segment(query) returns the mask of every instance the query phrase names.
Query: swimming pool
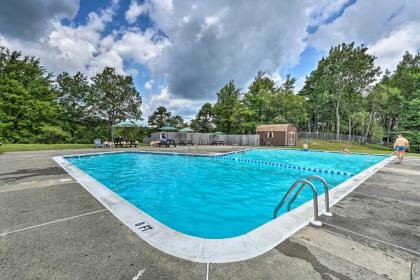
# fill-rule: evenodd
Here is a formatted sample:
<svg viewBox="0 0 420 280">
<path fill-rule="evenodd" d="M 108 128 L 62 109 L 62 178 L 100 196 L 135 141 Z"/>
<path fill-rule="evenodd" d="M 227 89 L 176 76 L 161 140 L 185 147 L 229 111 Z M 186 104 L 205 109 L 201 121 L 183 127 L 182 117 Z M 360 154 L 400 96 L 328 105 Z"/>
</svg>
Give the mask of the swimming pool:
<svg viewBox="0 0 420 280">
<path fill-rule="evenodd" d="M 257 163 L 274 163 L 283 164 L 279 167 L 312 171 L 318 173 L 336 173 L 351 176 L 356 174 L 384 159 L 386 156 L 378 155 L 354 154 L 346 155 L 342 153 L 332 152 L 308 151 L 305 152 L 297 150 L 287 149 L 282 150 L 268 149 L 256 149 L 241 153 L 237 153 L 225 156 L 223 157 L 232 159 L 247 160 L 248 163 L 254 163 L 251 161 L 257 161 Z"/>
<path fill-rule="evenodd" d="M 224 238 L 237 236 L 248 232 L 272 219 L 273 210 L 291 185 L 297 180 L 307 177 L 314 172 L 270 166 L 263 164 L 249 164 L 237 161 L 227 161 L 210 157 L 193 157 L 178 155 L 135 153 L 130 152 L 79 157 L 68 157 L 69 161 L 134 205 L 164 224 L 185 234 L 205 238 Z M 259 159 L 269 162 L 293 163 L 294 166 L 317 167 L 327 170 L 337 169 L 356 173 L 385 158 L 380 156 L 368 156 L 357 155 L 345 156 L 341 154 L 314 152 L 304 152 L 289 150 L 252 150 L 247 152 L 227 155 L 228 158 L 240 158 Z M 327 173 L 322 175 L 331 188 L 348 179 L 347 176 Z M 296 207 L 313 198 L 312 193 L 308 187 L 298 198 L 294 206 Z M 319 194 L 323 193 L 323 185 L 315 181 Z"/>
<path fill-rule="evenodd" d="M 190 156 L 186 155 L 138 152 L 106 153 L 82 156 L 73 156 L 62 158 L 63 162 L 67 163 L 96 181 L 161 224 L 173 230 L 172 235 L 176 232 L 199 240 L 219 240 L 240 239 L 244 236 L 248 236 L 272 221 L 273 210 L 292 184 L 297 180 L 316 174 L 322 176 L 332 189 L 364 170 L 384 160 L 385 156 L 350 155 L 322 152 L 303 152 L 295 150 L 277 150 L 258 149 L 249 151 L 219 156 Z M 293 209 L 304 208 L 312 198 L 312 192 L 307 187 L 293 205 Z M 322 185 L 314 180 L 319 195 L 324 192 Z M 143 220 L 133 225 L 144 230 Z M 279 221 L 285 214 L 285 209 L 281 209 Z"/>
</svg>

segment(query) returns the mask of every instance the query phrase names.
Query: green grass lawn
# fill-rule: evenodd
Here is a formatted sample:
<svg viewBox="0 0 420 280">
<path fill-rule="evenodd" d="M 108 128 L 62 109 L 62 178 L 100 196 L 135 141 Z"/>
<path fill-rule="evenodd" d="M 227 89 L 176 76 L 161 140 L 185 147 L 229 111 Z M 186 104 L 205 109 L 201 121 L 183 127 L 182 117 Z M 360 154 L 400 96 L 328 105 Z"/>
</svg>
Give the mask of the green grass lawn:
<svg viewBox="0 0 420 280">
<path fill-rule="evenodd" d="M 94 144 L 3 144 L 0 148 L 0 153 L 2 152 L 23 151 L 27 151 L 48 150 L 55 150 L 72 149 L 93 148 L 94 148 Z"/>
<path fill-rule="evenodd" d="M 360 145 L 359 144 L 350 142 L 350 143 L 345 142 L 333 141 L 327 141 L 315 139 L 310 139 L 309 144 L 309 148 L 313 150 L 339 151 L 343 151 L 345 145 L 347 144 L 350 151 L 353 152 L 362 153 L 381 154 L 385 154 L 390 155 L 394 151 L 389 147 L 382 146 L 370 144 Z M 301 149 L 304 141 L 304 139 L 302 138 L 298 140 L 297 149 Z M 406 156 L 413 156 L 420 157 L 420 153 L 407 153 Z"/>
</svg>

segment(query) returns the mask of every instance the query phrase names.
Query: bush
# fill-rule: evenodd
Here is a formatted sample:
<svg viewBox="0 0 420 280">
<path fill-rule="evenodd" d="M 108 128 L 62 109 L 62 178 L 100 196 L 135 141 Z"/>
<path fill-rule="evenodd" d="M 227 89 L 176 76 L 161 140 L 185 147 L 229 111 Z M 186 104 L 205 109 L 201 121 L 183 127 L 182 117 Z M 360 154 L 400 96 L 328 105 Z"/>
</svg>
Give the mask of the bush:
<svg viewBox="0 0 420 280">
<path fill-rule="evenodd" d="M 401 134 L 409 141 L 410 145 L 410 152 L 420 152 L 420 131 L 403 131 L 399 134 Z"/>
<path fill-rule="evenodd" d="M 380 143 L 381 141 L 385 135 L 385 133 L 383 127 L 380 125 L 375 123 L 372 127 L 371 138 L 372 142 L 376 143 Z"/>
<path fill-rule="evenodd" d="M 41 134 L 37 135 L 37 142 L 49 144 L 63 143 L 67 143 L 71 139 L 71 135 L 67 132 L 64 131 L 61 127 L 53 126 L 45 126 L 41 127 Z"/>
</svg>

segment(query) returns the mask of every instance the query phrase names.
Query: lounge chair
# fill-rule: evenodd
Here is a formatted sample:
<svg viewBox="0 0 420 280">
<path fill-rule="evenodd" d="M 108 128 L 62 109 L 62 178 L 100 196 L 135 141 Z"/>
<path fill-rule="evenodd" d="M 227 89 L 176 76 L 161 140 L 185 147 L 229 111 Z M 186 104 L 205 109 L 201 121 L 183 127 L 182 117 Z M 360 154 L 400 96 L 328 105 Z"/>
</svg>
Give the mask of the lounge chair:
<svg viewBox="0 0 420 280">
<path fill-rule="evenodd" d="M 166 139 L 161 139 L 160 142 L 159 147 L 165 146 L 165 147 L 169 148 L 171 144 L 175 147 L 176 147 L 176 145 L 175 141 L 171 139 L 168 139 L 164 138 Z"/>
<path fill-rule="evenodd" d="M 101 147 L 99 148 L 104 148 L 105 146 L 101 141 L 101 139 L 94 139 L 95 148 Z"/>
<path fill-rule="evenodd" d="M 170 140 L 169 142 L 167 139 L 161 139 L 159 145 L 159 147 L 163 147 L 164 146 L 168 148 L 169 148 L 170 144 Z"/>
</svg>

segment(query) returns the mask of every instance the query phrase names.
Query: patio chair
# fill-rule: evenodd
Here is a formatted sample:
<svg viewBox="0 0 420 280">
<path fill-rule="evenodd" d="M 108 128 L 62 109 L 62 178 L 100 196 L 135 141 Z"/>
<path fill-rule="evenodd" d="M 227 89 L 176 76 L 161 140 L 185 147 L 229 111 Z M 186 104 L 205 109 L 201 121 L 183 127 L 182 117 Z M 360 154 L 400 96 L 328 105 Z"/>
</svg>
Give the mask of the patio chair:
<svg viewBox="0 0 420 280">
<path fill-rule="evenodd" d="M 101 147 L 99 148 L 104 148 L 105 146 L 101 141 L 101 139 L 94 139 L 95 148 Z"/>
</svg>

